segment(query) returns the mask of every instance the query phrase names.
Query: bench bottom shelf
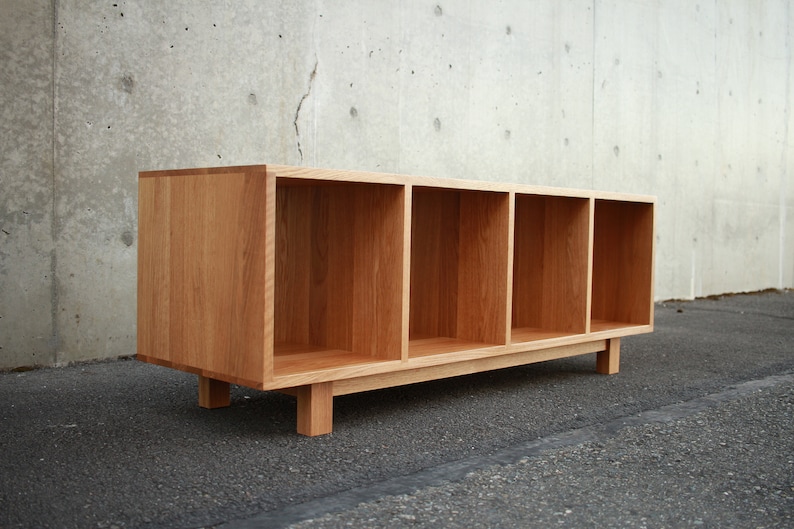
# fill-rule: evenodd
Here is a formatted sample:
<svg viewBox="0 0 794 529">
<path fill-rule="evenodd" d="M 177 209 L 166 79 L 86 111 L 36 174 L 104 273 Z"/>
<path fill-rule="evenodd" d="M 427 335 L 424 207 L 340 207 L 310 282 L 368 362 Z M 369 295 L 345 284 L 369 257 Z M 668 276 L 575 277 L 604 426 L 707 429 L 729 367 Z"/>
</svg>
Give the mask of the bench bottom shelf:
<svg viewBox="0 0 794 529">
<path fill-rule="evenodd" d="M 409 350 L 408 354 L 409 358 L 415 358 L 462 351 L 478 349 L 490 346 L 487 344 L 442 336 L 438 337 L 427 337 L 421 336 L 412 338 L 409 343 Z"/>
<path fill-rule="evenodd" d="M 511 343 L 524 343 L 557 338 L 561 338 L 569 336 L 575 336 L 577 333 L 550 330 L 530 327 L 522 327 L 518 328 L 513 328 L 511 332 Z"/>
<path fill-rule="evenodd" d="M 346 350 L 330 349 L 305 344 L 283 343 L 275 343 L 274 354 L 274 373 L 276 377 L 335 368 L 387 361 L 371 356 Z"/>
</svg>

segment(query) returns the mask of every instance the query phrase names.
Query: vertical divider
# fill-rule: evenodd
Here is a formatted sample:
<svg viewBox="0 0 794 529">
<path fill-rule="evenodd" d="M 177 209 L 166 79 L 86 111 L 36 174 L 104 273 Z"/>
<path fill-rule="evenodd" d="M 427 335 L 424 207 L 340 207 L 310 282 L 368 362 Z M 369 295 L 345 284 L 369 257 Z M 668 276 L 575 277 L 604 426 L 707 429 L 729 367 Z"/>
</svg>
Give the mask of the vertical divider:
<svg viewBox="0 0 794 529">
<path fill-rule="evenodd" d="M 410 323 L 411 259 L 411 236 L 412 214 L 413 184 L 407 184 L 402 188 L 404 189 L 403 216 L 403 248 L 402 281 L 401 332 L 401 361 L 406 362 L 409 357 Z"/>
<path fill-rule="evenodd" d="M 656 212 L 656 204 L 655 201 L 651 206 L 651 213 L 650 242 L 651 246 L 650 259 L 650 277 L 649 284 L 650 294 L 648 298 L 649 306 L 649 324 L 651 328 L 653 328 L 655 319 L 655 273 L 656 251 L 655 237 L 656 235 L 656 221 L 657 217 Z"/>
<path fill-rule="evenodd" d="M 586 311 L 587 316 L 585 333 L 588 334 L 591 332 L 592 307 L 593 274 L 594 252 L 594 235 L 595 213 L 595 198 L 589 197 L 589 204 L 588 255 L 586 301 L 587 306 Z"/>
<path fill-rule="evenodd" d="M 266 204 L 265 209 L 265 275 L 264 279 L 265 283 L 264 331 L 263 335 L 264 341 L 263 375 L 261 380 L 272 381 L 274 377 L 275 299 L 275 259 L 276 245 L 275 241 L 276 191 L 276 175 L 266 170 L 265 197 Z"/>
<path fill-rule="evenodd" d="M 515 239 L 515 225 L 516 193 L 510 190 L 509 194 L 508 217 L 508 235 L 507 246 L 506 275 L 507 283 L 506 287 L 505 322 L 505 345 L 511 342 L 512 329 L 513 287 L 514 275 L 513 271 L 514 263 Z"/>
</svg>

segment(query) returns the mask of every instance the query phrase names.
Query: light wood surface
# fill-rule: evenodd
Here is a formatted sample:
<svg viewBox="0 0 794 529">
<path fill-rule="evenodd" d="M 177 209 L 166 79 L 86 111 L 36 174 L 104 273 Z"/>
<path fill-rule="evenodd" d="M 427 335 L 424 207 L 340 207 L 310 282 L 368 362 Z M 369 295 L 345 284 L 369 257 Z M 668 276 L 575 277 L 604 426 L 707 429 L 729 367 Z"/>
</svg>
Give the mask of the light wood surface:
<svg viewBox="0 0 794 529">
<path fill-rule="evenodd" d="M 593 267 L 592 319 L 630 324 L 651 325 L 653 311 L 652 285 L 653 253 L 653 206 L 649 204 L 608 200 L 595 200 Z"/>
<path fill-rule="evenodd" d="M 516 344 L 526 342 L 540 341 L 569 336 L 576 334 L 562 331 L 554 331 L 541 328 L 527 327 L 520 327 L 518 328 L 513 328 L 511 334 L 511 343 Z"/>
<path fill-rule="evenodd" d="M 460 193 L 445 190 L 414 188 L 412 204 L 411 233 L 410 312 L 410 336 L 457 337 L 457 306 L 459 265 Z"/>
<path fill-rule="evenodd" d="M 581 343 L 521 352 L 514 354 L 485 357 L 458 362 L 445 363 L 425 367 L 343 379 L 333 382 L 333 389 L 334 395 L 341 395 L 433 380 L 452 377 L 517 366 L 568 357 L 594 353 L 605 350 L 607 346 L 607 340 L 595 340 Z"/>
<path fill-rule="evenodd" d="M 597 352 L 596 371 L 601 374 L 615 374 L 619 372 L 620 354 L 620 338 L 614 338 L 607 341 L 607 345 L 604 351 Z"/>
<path fill-rule="evenodd" d="M 198 398 L 199 406 L 203 408 L 212 409 L 227 407 L 230 405 L 230 383 L 199 375 L 198 380 Z"/>
<path fill-rule="evenodd" d="M 532 185 L 457 178 L 449 178 L 376 172 L 360 171 L 268 164 L 267 169 L 268 174 L 283 179 L 286 185 L 292 185 L 286 181 L 302 185 L 299 181 L 310 182 L 320 180 L 327 182 L 345 182 L 389 184 L 404 186 L 418 186 L 428 188 L 491 191 L 507 193 L 511 192 L 540 195 L 606 199 L 623 201 L 652 203 L 656 200 L 654 196 L 595 190 Z M 192 172 L 199 171 L 214 172 L 225 168 L 214 169 L 210 168 L 159 172 L 145 174 L 169 174 L 173 172 Z"/>
<path fill-rule="evenodd" d="M 415 358 L 446 353 L 480 349 L 487 344 L 442 336 L 435 336 L 431 337 L 418 337 L 411 340 L 409 344 L 409 358 Z"/>
<path fill-rule="evenodd" d="M 516 199 L 515 242 L 514 250 L 512 324 L 516 328 L 527 327 L 541 329 L 551 332 L 582 333 L 586 332 L 587 312 L 589 213 L 589 201 L 580 198 L 540 196 L 518 194 Z"/>
<path fill-rule="evenodd" d="M 309 436 L 315 436 L 327 434 L 332 432 L 333 403 L 333 382 L 328 382 L 304 386 L 297 388 L 297 433 Z"/>
<path fill-rule="evenodd" d="M 596 371 L 615 374 L 619 368 L 621 337 L 653 330 L 654 198 L 620 193 L 273 165 L 142 172 L 139 181 L 138 313 L 138 359 L 198 374 L 201 407 L 228 406 L 230 382 L 264 390 L 286 390 L 298 397 L 298 430 L 309 436 L 331 432 L 333 395 L 597 352 Z"/>
<path fill-rule="evenodd" d="M 204 172 L 188 173 L 179 172 L 158 178 L 143 174 L 139 186 L 138 352 L 142 355 L 162 358 L 176 364 L 193 366 L 242 378 L 262 380 L 265 342 L 265 303 L 266 177 L 261 167 L 228 169 L 219 173 Z"/>
<path fill-rule="evenodd" d="M 322 349 L 347 351 L 366 356 L 373 360 L 400 359 L 402 350 L 403 253 L 404 189 L 398 186 L 379 186 L 347 183 L 328 185 L 321 181 L 309 182 L 301 181 L 301 185 L 276 186 L 276 228 L 275 341 L 316 346 Z M 281 362 L 276 370 L 281 371 L 291 365 Z"/>
<path fill-rule="evenodd" d="M 410 336 L 454 338 L 468 342 L 487 344 L 506 344 L 509 226 L 509 194 L 503 193 L 461 191 L 457 190 L 414 187 L 411 225 Z M 409 345 L 409 356 L 417 355 L 414 348 Z"/>
<path fill-rule="evenodd" d="M 648 324 L 641 324 L 617 321 L 601 320 L 593 319 L 595 320 L 591 320 L 591 333 L 599 333 L 609 331 L 620 331 L 622 330 L 628 332 L 635 328 L 646 328 Z"/>
<path fill-rule="evenodd" d="M 331 349 L 303 344 L 277 343 L 275 346 L 274 367 L 276 377 L 282 377 L 294 374 L 355 365 L 366 365 L 374 362 L 383 361 L 370 355 L 352 352 L 347 350 Z"/>
<path fill-rule="evenodd" d="M 507 304 L 509 233 L 509 197 L 508 193 L 464 191 L 461 194 L 457 314 L 458 318 L 457 338 L 491 344 L 507 344 L 507 324 L 509 311 Z"/>
</svg>

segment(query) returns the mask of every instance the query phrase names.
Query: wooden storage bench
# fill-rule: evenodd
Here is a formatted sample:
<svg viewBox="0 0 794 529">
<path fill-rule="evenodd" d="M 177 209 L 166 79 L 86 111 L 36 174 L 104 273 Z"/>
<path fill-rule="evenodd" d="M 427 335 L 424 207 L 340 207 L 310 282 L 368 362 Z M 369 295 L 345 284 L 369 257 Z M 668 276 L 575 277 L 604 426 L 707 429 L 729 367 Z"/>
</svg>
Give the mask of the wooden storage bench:
<svg viewBox="0 0 794 529">
<path fill-rule="evenodd" d="M 194 373 L 199 376 L 199 405 L 210 409 L 230 404 L 230 382 L 257 389 L 285 391 L 297 397 L 297 430 L 311 436 L 332 432 L 333 396 L 460 375 L 595 352 L 597 373 L 618 372 L 620 337 L 653 331 L 654 197 L 602 192 L 284 166 L 254 166 L 142 172 L 139 179 L 138 313 L 137 359 Z"/>
</svg>

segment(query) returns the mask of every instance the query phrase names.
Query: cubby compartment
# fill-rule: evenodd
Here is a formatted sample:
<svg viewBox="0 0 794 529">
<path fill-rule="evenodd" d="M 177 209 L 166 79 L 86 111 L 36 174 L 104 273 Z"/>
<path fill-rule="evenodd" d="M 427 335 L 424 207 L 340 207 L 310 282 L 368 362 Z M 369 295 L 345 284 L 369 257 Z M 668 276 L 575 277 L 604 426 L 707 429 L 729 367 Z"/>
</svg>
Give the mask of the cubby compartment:
<svg viewBox="0 0 794 529">
<path fill-rule="evenodd" d="M 402 312 L 405 193 L 404 186 L 286 178 L 277 178 L 276 183 L 274 318 L 274 375 L 279 376 L 338 367 L 400 359 L 402 347 Z"/>
<path fill-rule="evenodd" d="M 409 317 L 409 357 L 418 357 L 505 344 L 507 337 L 507 309 L 509 214 L 509 194 L 504 192 L 461 190 L 418 186 L 413 188 L 411 222 L 410 294 Z"/>
<path fill-rule="evenodd" d="M 607 331 L 631 327 L 651 325 L 653 316 L 653 249 L 654 211 L 652 203 L 596 199 L 594 215 L 591 328 L 591 332 Z"/>
<path fill-rule="evenodd" d="M 527 342 L 585 333 L 587 328 L 587 310 L 590 200 L 586 198 L 516 194 L 515 207 L 512 296 L 511 343 Z"/>
</svg>

